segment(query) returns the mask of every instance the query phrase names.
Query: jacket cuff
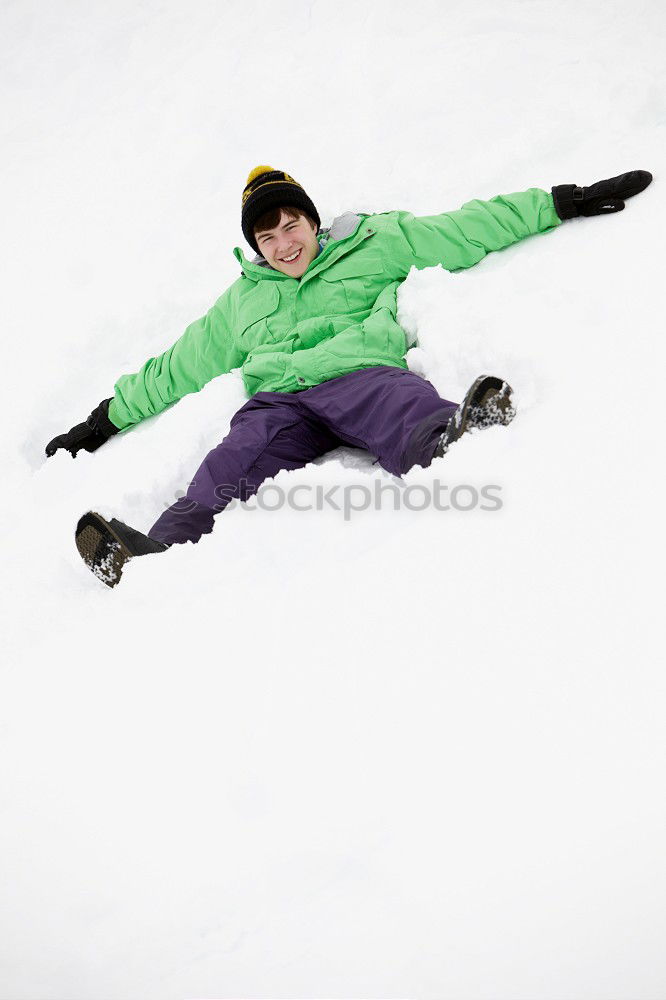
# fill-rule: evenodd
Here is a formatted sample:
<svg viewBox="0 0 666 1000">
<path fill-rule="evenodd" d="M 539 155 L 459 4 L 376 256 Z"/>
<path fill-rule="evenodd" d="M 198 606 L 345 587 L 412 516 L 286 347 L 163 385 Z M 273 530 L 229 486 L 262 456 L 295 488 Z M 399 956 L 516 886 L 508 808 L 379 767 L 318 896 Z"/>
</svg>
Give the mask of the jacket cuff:
<svg viewBox="0 0 666 1000">
<path fill-rule="evenodd" d="M 109 438 L 119 432 L 120 428 L 116 427 L 111 421 L 108 416 L 108 411 L 109 405 L 113 397 L 110 397 L 98 405 L 92 412 L 88 418 L 87 423 L 92 427 L 100 432 L 105 438 Z"/>
<path fill-rule="evenodd" d="M 582 189 L 573 184 L 566 184 L 553 187 L 551 192 L 553 197 L 554 207 L 559 217 L 563 220 L 574 218 L 579 216 L 578 206 L 582 203 Z"/>
</svg>

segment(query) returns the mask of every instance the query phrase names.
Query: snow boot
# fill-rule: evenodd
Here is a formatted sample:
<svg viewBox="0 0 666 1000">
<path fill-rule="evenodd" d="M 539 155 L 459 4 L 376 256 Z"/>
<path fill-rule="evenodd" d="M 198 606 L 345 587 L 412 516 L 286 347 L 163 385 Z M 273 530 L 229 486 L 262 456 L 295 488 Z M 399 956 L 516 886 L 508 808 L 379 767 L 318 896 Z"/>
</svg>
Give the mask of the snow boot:
<svg viewBox="0 0 666 1000">
<path fill-rule="evenodd" d="M 164 551 L 169 548 L 169 544 L 154 540 L 114 518 L 107 522 L 102 516 L 90 510 L 78 522 L 75 534 L 76 545 L 81 557 L 97 578 L 110 587 L 115 586 L 120 580 L 125 562 L 134 557 Z"/>
<path fill-rule="evenodd" d="M 473 428 L 482 428 L 497 424 L 508 425 L 515 416 L 516 411 L 511 400 L 512 388 L 501 379 L 493 376 L 480 376 L 473 383 L 458 408 L 449 420 L 446 428 L 439 440 L 434 457 L 442 457 L 452 443 L 456 441 L 467 431 Z"/>
</svg>

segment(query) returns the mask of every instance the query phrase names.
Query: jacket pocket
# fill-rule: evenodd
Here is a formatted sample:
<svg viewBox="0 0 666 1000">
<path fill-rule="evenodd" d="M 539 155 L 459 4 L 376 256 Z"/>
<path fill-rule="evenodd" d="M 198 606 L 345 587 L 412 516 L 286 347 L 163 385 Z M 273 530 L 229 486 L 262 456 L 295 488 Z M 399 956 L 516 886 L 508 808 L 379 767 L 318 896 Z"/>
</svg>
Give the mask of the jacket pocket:
<svg viewBox="0 0 666 1000">
<path fill-rule="evenodd" d="M 244 351 L 248 351 L 261 344 L 274 342 L 280 334 L 275 321 L 270 319 L 279 311 L 280 295 L 276 282 L 265 280 L 243 297 L 239 306 L 240 343 Z"/>
<path fill-rule="evenodd" d="M 379 254 L 352 253 L 329 266 L 321 275 L 329 290 L 330 297 L 345 306 L 346 313 L 368 313 L 378 296 L 390 279 L 386 274 L 382 259 Z M 342 292 L 341 297 L 334 288 L 335 283 Z"/>
</svg>

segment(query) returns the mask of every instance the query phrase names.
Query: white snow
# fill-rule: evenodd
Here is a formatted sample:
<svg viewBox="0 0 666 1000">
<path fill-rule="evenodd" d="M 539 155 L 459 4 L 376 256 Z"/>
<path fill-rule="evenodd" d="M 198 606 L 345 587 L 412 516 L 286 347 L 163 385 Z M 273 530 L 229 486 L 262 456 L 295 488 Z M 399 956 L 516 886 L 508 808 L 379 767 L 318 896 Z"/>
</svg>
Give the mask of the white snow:
<svg viewBox="0 0 666 1000">
<path fill-rule="evenodd" d="M 3 432 L 3 688 L 0 722 L 1 810 L 0 997 L 4 1000 L 366 997 L 656 1000 L 666 992 L 665 736 L 666 690 L 663 668 L 663 448 L 666 13 L 660 3 L 493 2 L 231 3 L 15 1 L 1 7 Z M 343 211 L 446 212 L 471 199 L 559 183 L 587 184 L 635 168 L 652 170 L 655 182 L 616 216 L 571 221 L 452 276 L 441 268 L 411 273 L 400 292 L 400 319 L 417 341 L 409 363 L 455 400 L 481 371 L 499 374 L 513 384 L 520 412 L 511 426 L 468 435 L 428 469 L 412 469 L 402 486 L 500 486 L 502 510 L 359 510 L 227 510 L 203 541 L 129 564 L 120 587 L 109 591 L 86 570 L 73 545 L 73 526 L 85 509 L 98 509 L 146 530 L 186 484 L 246 397 L 235 372 L 94 453 L 44 459 L 44 446 L 112 393 L 115 380 L 169 346 L 237 278 L 241 191 L 248 171 L 261 162 L 285 169 L 305 185 L 326 224 Z M 274 485 L 356 489 L 395 482 L 366 453 L 344 449 L 300 471 L 278 475 Z"/>
</svg>

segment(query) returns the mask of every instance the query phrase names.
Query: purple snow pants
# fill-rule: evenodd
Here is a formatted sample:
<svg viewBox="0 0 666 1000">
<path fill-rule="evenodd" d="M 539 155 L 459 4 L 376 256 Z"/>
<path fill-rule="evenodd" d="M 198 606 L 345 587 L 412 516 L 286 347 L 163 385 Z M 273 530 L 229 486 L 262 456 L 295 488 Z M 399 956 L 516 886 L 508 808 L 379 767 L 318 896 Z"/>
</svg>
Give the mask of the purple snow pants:
<svg viewBox="0 0 666 1000">
<path fill-rule="evenodd" d="M 263 481 L 284 469 L 293 470 L 342 445 L 363 448 L 375 455 L 383 468 L 399 477 L 414 465 L 429 466 L 439 438 L 457 405 L 441 398 L 431 383 L 407 370 L 391 366 L 378 366 L 359 370 L 296 393 L 257 392 L 232 418 L 228 435 L 205 457 L 184 497 L 166 510 L 149 531 L 150 538 L 169 543 L 195 542 L 212 531 L 214 517 L 233 499 L 244 500 L 255 493 Z"/>
</svg>

